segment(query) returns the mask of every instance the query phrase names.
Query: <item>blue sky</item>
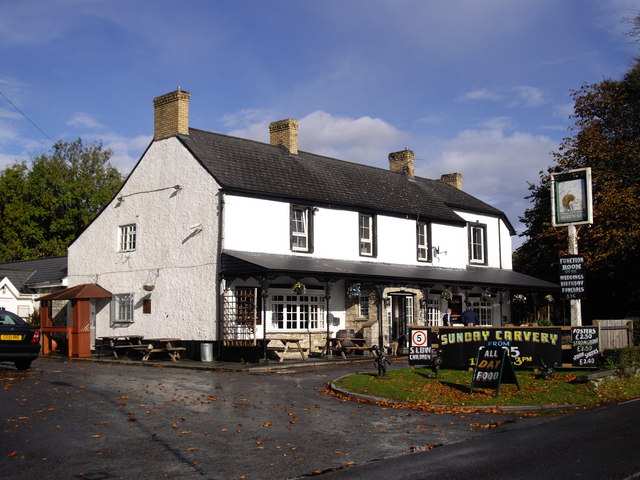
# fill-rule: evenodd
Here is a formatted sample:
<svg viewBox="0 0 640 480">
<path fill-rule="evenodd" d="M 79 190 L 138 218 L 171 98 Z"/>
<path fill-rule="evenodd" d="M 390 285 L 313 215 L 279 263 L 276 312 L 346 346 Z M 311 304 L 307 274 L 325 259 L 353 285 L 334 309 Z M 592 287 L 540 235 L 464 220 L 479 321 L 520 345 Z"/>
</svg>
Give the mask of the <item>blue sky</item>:
<svg viewBox="0 0 640 480">
<path fill-rule="evenodd" d="M 572 89 L 608 78 L 620 78 L 639 54 L 640 46 L 625 35 L 640 7 L 638 0 L 68 0 L 0 1 L 0 90 L 20 111 L 0 95 L 0 168 L 48 152 L 52 140 L 99 140 L 114 151 L 113 164 L 127 174 L 150 142 L 153 126 L 152 98 L 180 87 L 191 93 L 190 126 L 268 142 L 268 122 L 290 117 L 299 119 L 299 149 L 388 169 L 387 154 L 408 147 L 416 153 L 416 175 L 432 178 L 451 172 L 462 172 L 464 190 L 503 210 L 520 232 L 519 217 L 529 205 L 527 182 L 538 182 L 538 172 L 553 163 L 551 154 L 569 133 Z"/>
</svg>

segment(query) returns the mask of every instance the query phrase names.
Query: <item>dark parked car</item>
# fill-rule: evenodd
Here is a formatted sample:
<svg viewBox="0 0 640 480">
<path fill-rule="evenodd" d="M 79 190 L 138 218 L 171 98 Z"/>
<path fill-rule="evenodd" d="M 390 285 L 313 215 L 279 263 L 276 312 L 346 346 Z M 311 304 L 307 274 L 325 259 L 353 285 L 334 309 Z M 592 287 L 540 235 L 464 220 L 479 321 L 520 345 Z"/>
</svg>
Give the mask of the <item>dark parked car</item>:
<svg viewBox="0 0 640 480">
<path fill-rule="evenodd" d="M 33 360 L 38 357 L 40 350 L 40 330 L 30 325 L 24 320 L 18 316 L 5 310 L 0 310 L 0 361 L 13 361 L 18 370 L 25 370 L 29 368 Z"/>
</svg>

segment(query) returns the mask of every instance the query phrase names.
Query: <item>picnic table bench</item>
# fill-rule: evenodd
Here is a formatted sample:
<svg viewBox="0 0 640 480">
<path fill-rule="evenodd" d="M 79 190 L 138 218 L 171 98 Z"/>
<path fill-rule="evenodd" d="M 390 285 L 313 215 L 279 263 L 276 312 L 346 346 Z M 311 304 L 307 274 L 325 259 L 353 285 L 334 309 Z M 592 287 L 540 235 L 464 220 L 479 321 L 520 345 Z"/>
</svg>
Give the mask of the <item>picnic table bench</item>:
<svg viewBox="0 0 640 480">
<path fill-rule="evenodd" d="M 151 355 L 155 353 L 166 353 L 174 363 L 181 358 L 180 352 L 187 349 L 184 347 L 174 346 L 173 343 L 180 341 L 180 339 L 174 338 L 158 338 L 156 339 L 144 339 L 144 342 L 140 345 L 133 346 L 135 350 L 139 351 L 143 354 L 142 361 L 148 361 Z"/>
<path fill-rule="evenodd" d="M 282 353 L 281 354 L 278 362 L 282 362 L 286 353 L 289 352 L 298 351 L 300 354 L 303 361 L 307 360 L 304 352 L 308 350 L 307 348 L 300 345 L 301 340 L 298 338 L 268 338 L 266 347 L 267 351 Z M 279 341 L 282 345 L 272 345 L 271 343 L 275 341 Z"/>
<path fill-rule="evenodd" d="M 96 342 L 96 346 L 98 357 L 99 359 L 103 352 L 104 348 L 108 348 L 116 359 L 118 359 L 118 351 L 122 351 L 130 349 L 135 349 L 142 345 L 142 339 L 145 338 L 141 335 L 117 335 L 115 336 L 104 336 L 98 338 L 99 342 Z"/>
</svg>

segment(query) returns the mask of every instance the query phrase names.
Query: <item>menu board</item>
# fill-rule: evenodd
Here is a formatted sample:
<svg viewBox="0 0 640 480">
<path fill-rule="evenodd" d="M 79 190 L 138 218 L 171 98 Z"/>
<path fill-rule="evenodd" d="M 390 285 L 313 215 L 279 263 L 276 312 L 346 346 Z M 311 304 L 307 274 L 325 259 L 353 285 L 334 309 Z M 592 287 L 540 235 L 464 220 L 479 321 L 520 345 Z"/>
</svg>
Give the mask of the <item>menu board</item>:
<svg viewBox="0 0 640 480">
<path fill-rule="evenodd" d="M 596 327 L 573 327 L 571 330 L 572 337 L 571 342 L 572 366 L 579 367 L 597 367 L 600 361 L 599 340 L 599 329 Z"/>
<path fill-rule="evenodd" d="M 470 393 L 473 393 L 474 388 L 496 389 L 496 396 L 498 396 L 501 383 L 514 383 L 520 388 L 509 356 L 509 352 L 507 348 L 492 348 L 480 347 L 474 371 Z"/>
</svg>

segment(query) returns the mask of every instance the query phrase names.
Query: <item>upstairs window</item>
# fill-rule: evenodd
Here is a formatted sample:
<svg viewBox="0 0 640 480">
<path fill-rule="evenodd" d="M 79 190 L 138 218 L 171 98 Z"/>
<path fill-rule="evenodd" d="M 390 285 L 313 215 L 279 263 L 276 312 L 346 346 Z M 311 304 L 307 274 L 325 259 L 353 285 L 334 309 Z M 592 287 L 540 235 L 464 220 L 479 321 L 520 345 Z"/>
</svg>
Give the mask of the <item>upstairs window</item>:
<svg viewBox="0 0 640 480">
<path fill-rule="evenodd" d="M 130 224 L 128 225 L 124 225 L 119 227 L 119 251 L 122 252 L 132 251 L 136 249 L 136 224 Z"/>
<path fill-rule="evenodd" d="M 417 222 L 417 257 L 419 261 L 432 262 L 431 234 L 430 224 L 423 222 Z"/>
<path fill-rule="evenodd" d="M 359 214 L 359 252 L 361 256 L 376 256 L 375 247 L 375 216 L 364 214 Z"/>
<path fill-rule="evenodd" d="M 313 249 L 313 221 L 312 223 L 313 213 L 311 207 L 292 205 L 290 213 L 290 235 L 291 251 L 306 252 L 312 253 Z"/>
<path fill-rule="evenodd" d="M 470 224 L 468 228 L 469 240 L 469 259 L 470 263 L 483 264 L 487 264 L 487 248 L 486 237 L 487 227 L 483 224 L 475 223 L 477 224 Z"/>
</svg>

